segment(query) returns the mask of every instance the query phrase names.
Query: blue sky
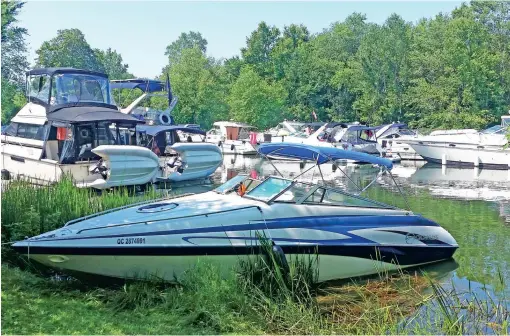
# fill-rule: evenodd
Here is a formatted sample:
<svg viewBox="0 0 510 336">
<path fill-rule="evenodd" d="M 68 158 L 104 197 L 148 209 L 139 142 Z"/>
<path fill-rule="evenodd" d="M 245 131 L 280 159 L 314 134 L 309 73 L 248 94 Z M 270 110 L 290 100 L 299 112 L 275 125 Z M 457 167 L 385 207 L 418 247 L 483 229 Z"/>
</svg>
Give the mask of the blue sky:
<svg viewBox="0 0 510 336">
<path fill-rule="evenodd" d="M 131 72 L 140 77 L 153 77 L 159 75 L 167 60 L 164 54 L 166 46 L 176 39 L 180 34 L 191 30 L 201 32 L 208 42 L 208 55 L 218 58 L 227 58 L 240 53 L 240 48 L 246 45 L 246 38 L 257 26 L 261 20 L 281 28 L 292 23 L 306 25 L 312 34 L 320 32 L 334 22 L 344 20 L 350 13 L 357 12 L 365 13 L 369 22 L 382 23 L 392 13 L 397 13 L 407 21 L 415 22 L 423 17 L 432 17 L 441 12 L 450 12 L 461 4 L 461 1 L 402 1 L 388 2 L 384 1 L 330 2 L 250 2 L 246 1 L 232 2 L 182 2 L 160 1 L 37 1 L 31 0 L 26 3 L 19 17 L 19 25 L 28 29 L 29 57 L 30 61 L 35 60 L 35 52 L 43 42 L 55 37 L 58 29 L 77 28 L 82 31 L 91 47 L 105 49 L 110 47 L 118 51 L 129 66 Z"/>
</svg>

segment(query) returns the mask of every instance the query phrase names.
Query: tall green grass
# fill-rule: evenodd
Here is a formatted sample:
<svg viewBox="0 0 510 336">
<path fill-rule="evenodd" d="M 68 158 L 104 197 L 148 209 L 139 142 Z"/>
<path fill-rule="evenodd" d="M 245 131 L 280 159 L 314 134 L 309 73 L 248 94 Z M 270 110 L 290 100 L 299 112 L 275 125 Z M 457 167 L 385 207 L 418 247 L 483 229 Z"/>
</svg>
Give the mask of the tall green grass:
<svg viewBox="0 0 510 336">
<path fill-rule="evenodd" d="M 65 178 L 52 186 L 38 186 L 31 184 L 27 181 L 19 179 L 6 182 L 2 182 L 1 205 L 1 220 L 2 252 L 4 258 L 10 256 L 7 242 L 16 241 L 62 227 L 67 222 L 73 219 L 110 209 L 160 197 L 156 190 L 152 188 L 140 195 L 135 194 L 134 189 L 126 188 L 120 188 L 100 193 L 91 189 L 77 189 L 70 178 Z"/>
</svg>

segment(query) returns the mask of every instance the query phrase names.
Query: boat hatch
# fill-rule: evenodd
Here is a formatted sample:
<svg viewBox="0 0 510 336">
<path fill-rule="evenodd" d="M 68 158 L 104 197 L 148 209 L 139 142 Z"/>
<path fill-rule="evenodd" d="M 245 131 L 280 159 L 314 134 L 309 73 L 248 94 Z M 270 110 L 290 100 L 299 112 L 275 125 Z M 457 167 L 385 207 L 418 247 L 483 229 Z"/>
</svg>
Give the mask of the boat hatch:
<svg viewBox="0 0 510 336">
<path fill-rule="evenodd" d="M 165 203 L 149 204 L 138 208 L 137 212 L 142 213 L 153 213 L 157 212 L 168 211 L 176 208 L 178 205 L 177 203 L 169 202 L 170 203 Z"/>
</svg>

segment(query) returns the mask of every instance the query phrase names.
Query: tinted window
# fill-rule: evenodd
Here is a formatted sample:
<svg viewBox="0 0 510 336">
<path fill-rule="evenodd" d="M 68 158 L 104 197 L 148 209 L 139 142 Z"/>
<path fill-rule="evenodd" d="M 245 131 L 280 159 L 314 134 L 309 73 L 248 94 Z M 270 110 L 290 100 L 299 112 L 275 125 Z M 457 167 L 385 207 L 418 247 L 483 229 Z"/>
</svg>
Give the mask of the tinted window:
<svg viewBox="0 0 510 336">
<path fill-rule="evenodd" d="M 19 123 L 12 123 L 8 128 L 5 133 L 10 136 L 15 136 L 23 138 L 39 140 L 44 140 L 45 130 L 46 129 L 44 125 L 35 125 Z"/>
</svg>

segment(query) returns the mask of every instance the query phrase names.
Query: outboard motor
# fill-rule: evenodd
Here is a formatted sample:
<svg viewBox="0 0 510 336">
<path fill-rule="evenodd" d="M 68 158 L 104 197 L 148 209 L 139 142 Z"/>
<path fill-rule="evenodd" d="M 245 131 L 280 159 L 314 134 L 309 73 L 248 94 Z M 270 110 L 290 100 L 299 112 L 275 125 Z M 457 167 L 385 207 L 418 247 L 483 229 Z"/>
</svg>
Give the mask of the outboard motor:
<svg viewBox="0 0 510 336">
<path fill-rule="evenodd" d="M 93 174 L 99 174 L 106 180 L 108 177 L 108 167 L 104 164 L 104 160 L 102 159 L 100 159 L 95 166 L 90 169 L 89 171 Z"/>
</svg>

